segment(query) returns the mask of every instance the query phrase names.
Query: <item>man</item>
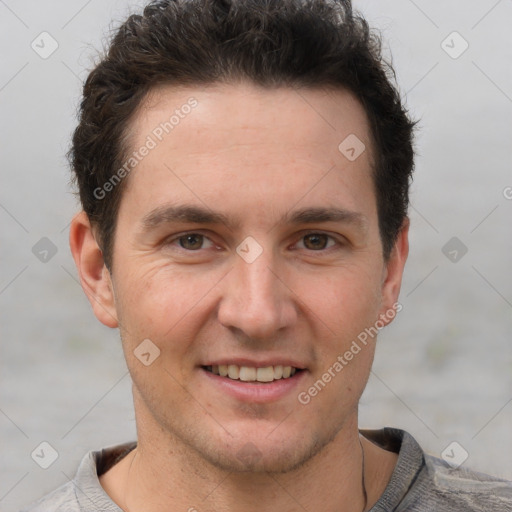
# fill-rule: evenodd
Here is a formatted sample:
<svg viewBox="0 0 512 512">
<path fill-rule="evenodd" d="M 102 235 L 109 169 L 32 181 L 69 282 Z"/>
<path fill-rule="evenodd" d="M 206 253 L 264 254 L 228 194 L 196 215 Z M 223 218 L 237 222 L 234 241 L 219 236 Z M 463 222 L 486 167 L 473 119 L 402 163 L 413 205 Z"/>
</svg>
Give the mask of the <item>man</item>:
<svg viewBox="0 0 512 512">
<path fill-rule="evenodd" d="M 412 436 L 401 430 L 359 431 L 357 408 L 371 369 L 377 333 L 400 312 L 399 291 L 408 249 L 408 187 L 413 167 L 412 126 L 381 60 L 378 42 L 362 19 L 352 13 L 349 2 L 321 0 L 183 0 L 153 2 L 141 16 L 131 16 L 113 37 L 108 53 L 88 77 L 70 156 L 84 210 L 71 222 L 70 243 L 83 288 L 99 321 L 119 330 L 132 380 L 138 441 L 85 455 L 75 479 L 42 500 L 29 510 L 97 510 L 336 511 L 512 510 L 512 484 L 463 469 L 455 469 L 422 451 Z"/>
</svg>

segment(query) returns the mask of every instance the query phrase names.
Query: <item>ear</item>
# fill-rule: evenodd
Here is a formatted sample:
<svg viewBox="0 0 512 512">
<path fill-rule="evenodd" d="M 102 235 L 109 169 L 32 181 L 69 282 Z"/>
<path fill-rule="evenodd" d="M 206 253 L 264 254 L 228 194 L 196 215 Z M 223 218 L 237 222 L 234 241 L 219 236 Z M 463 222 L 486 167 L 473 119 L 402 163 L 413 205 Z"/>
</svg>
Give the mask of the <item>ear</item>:
<svg viewBox="0 0 512 512">
<path fill-rule="evenodd" d="M 82 287 L 92 307 L 94 313 L 100 322 L 109 327 L 114 328 L 118 327 L 118 322 L 111 276 L 105 264 L 102 252 L 97 242 L 89 219 L 86 213 L 82 211 L 76 215 L 71 222 L 69 239 L 71 250 L 78 272 Z"/>
<path fill-rule="evenodd" d="M 408 235 L 410 223 L 409 219 L 405 218 L 402 226 L 384 269 L 382 284 L 381 305 L 380 314 L 379 318 L 387 325 L 392 321 L 396 314 L 403 307 L 398 302 L 404 268 L 408 256 L 409 248 Z"/>
</svg>

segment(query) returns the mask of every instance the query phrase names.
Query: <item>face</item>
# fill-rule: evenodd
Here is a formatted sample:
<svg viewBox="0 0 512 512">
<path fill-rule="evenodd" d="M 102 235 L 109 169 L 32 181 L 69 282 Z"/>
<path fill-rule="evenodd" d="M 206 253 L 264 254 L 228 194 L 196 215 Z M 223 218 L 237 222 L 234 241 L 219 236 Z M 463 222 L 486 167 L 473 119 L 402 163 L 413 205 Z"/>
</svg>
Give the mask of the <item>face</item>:
<svg viewBox="0 0 512 512">
<path fill-rule="evenodd" d="M 139 436 L 155 434 L 186 446 L 214 465 L 228 470 L 285 471 L 303 464 L 357 420 L 357 405 L 368 378 L 374 351 L 375 338 L 353 345 L 365 328 L 386 323 L 397 299 L 406 251 L 406 228 L 387 262 L 383 260 L 374 189 L 371 176 L 372 148 L 365 111 L 350 92 L 280 89 L 265 90 L 249 84 L 217 85 L 204 88 L 159 88 L 149 96 L 131 124 L 130 144 L 134 151 L 148 144 L 148 136 L 156 142 L 126 178 L 115 236 L 111 277 L 104 269 L 98 279 L 106 291 L 90 300 L 100 321 L 120 328 L 126 360 L 132 377 Z M 358 138 L 355 154 L 366 148 L 357 158 L 341 142 L 349 136 Z M 178 109 L 179 114 L 168 134 L 161 126 Z"/>
</svg>

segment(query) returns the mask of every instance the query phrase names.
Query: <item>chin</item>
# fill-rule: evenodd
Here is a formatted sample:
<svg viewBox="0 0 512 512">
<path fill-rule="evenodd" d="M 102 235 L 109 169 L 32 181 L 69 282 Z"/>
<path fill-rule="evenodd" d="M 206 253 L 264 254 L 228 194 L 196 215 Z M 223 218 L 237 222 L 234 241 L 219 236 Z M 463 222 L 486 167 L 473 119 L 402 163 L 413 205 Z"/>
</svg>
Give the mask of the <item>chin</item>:
<svg viewBox="0 0 512 512">
<path fill-rule="evenodd" d="M 320 436 L 312 434 L 306 439 L 303 433 L 294 435 L 288 432 L 285 439 L 276 437 L 272 442 L 268 437 L 254 436 L 245 436 L 235 442 L 231 441 L 226 445 L 220 442 L 213 445 L 210 437 L 207 446 L 201 447 L 196 445 L 196 449 L 202 458 L 206 460 L 213 466 L 219 469 L 233 473 L 288 473 L 298 469 L 306 464 L 319 453 L 333 440 L 336 434 Z"/>
</svg>

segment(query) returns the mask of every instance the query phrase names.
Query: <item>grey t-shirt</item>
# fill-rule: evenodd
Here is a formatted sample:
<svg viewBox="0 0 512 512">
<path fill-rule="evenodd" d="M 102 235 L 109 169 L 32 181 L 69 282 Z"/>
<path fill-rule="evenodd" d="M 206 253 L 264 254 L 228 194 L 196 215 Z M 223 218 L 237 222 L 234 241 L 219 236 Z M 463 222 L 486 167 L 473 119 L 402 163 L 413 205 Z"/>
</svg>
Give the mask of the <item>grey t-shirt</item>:
<svg viewBox="0 0 512 512">
<path fill-rule="evenodd" d="M 425 454 L 413 437 L 405 431 L 393 428 L 385 428 L 380 430 L 360 430 L 361 434 L 383 448 L 399 454 L 397 462 L 389 483 L 377 503 L 372 507 L 370 512 L 437 512 L 441 511 L 466 512 L 512 512 L 512 483 L 468 470 L 461 467 L 454 469 L 441 459 Z M 133 442 L 97 451 L 89 452 L 82 460 L 74 479 L 57 489 L 22 512 L 122 512 L 101 487 L 98 477 L 129 453 L 137 444 Z"/>
</svg>

